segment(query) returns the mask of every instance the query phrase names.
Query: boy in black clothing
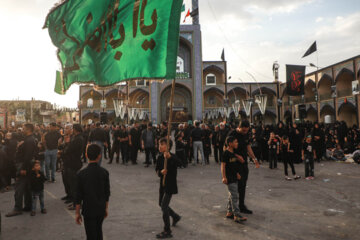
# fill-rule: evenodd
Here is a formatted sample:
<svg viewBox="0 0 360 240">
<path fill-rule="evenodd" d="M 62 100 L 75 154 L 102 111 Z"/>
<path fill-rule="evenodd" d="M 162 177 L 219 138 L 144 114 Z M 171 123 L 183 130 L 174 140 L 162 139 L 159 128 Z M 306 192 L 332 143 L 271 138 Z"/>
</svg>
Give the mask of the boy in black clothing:
<svg viewBox="0 0 360 240">
<path fill-rule="evenodd" d="M 313 180 L 314 178 L 314 159 L 316 159 L 316 152 L 314 148 L 312 143 L 312 139 L 311 135 L 308 135 L 306 138 L 304 145 L 303 143 L 302 156 L 302 160 L 305 161 L 305 176 L 306 180 Z"/>
<path fill-rule="evenodd" d="M 248 219 L 240 215 L 239 201 L 238 182 L 241 178 L 240 174 L 241 168 L 240 161 L 237 157 L 234 151 L 238 146 L 238 142 L 236 138 L 229 136 L 226 141 L 227 147 L 226 151 L 224 151 L 223 156 L 221 160 L 221 164 L 222 182 L 227 185 L 227 187 L 229 194 L 227 210 L 227 214 L 226 217 L 229 218 L 234 219 L 235 222 L 239 223 Z"/>
<path fill-rule="evenodd" d="M 47 212 L 44 205 L 44 183 L 46 179 L 43 172 L 42 173 L 41 168 L 40 161 L 35 161 L 32 170 L 30 174 L 30 182 L 32 197 L 32 207 L 31 216 L 35 216 L 36 214 L 36 206 L 37 198 L 39 198 L 41 210 L 41 213 L 46 214 Z"/>
<path fill-rule="evenodd" d="M 184 134 L 182 131 L 178 133 L 176 137 L 176 156 L 180 159 L 182 163 L 181 167 L 184 168 L 188 167 L 187 166 L 187 163 L 185 155 L 185 142 L 183 140 Z"/>
<path fill-rule="evenodd" d="M 280 142 L 278 138 L 276 137 L 274 132 L 271 132 L 270 135 L 269 142 L 268 140 L 269 152 L 269 167 L 270 169 L 277 168 L 277 156 L 279 153 L 279 148 Z"/>
<path fill-rule="evenodd" d="M 82 218 L 80 214 L 80 208 L 82 208 L 82 214 L 84 217 L 84 222 L 87 238 L 87 240 L 102 240 L 103 238 L 102 225 L 104 220 L 108 215 L 108 209 L 110 193 L 110 184 L 108 171 L 101 167 L 100 167 L 98 163 L 101 158 L 101 147 L 96 144 L 89 144 L 86 151 L 86 156 L 88 159 L 89 165 L 77 174 L 76 209 L 76 223 L 80 225 L 82 222 Z"/>
<path fill-rule="evenodd" d="M 156 163 L 156 173 L 160 178 L 159 201 L 163 214 L 164 227 L 164 231 L 155 236 L 160 239 L 168 238 L 172 237 L 170 226 L 170 215 L 173 219 L 173 225 L 174 227 L 181 218 L 178 214 L 173 211 L 169 206 L 172 195 L 178 193 L 177 182 L 177 167 L 181 165 L 181 161 L 174 155 L 169 153 L 167 147 L 167 138 L 163 138 L 159 140 L 159 156 Z M 164 168 L 165 159 L 167 159 L 167 168 Z M 172 142 L 170 139 L 169 149 L 173 148 L 172 147 Z M 163 178 L 165 178 L 165 184 L 163 184 Z"/>
<path fill-rule="evenodd" d="M 282 157 L 284 165 L 284 167 L 285 179 L 289 181 L 293 179 L 288 176 L 288 164 L 290 165 L 295 181 L 301 177 L 297 175 L 296 174 L 293 162 L 293 152 L 294 152 L 291 146 L 288 136 L 284 136 L 283 139 L 282 146 Z"/>
</svg>

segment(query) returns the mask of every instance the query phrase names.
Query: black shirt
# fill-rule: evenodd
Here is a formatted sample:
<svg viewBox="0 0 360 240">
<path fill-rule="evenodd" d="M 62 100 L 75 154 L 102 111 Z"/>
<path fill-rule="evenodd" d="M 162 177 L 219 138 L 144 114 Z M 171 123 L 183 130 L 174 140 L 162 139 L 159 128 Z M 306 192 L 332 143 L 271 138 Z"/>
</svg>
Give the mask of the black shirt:
<svg viewBox="0 0 360 240">
<path fill-rule="evenodd" d="M 100 142 L 104 143 L 107 142 L 107 139 L 105 130 L 101 128 L 96 128 L 94 129 L 93 129 L 90 133 L 88 141 L 91 142 Z"/>
<path fill-rule="evenodd" d="M 110 194 L 110 186 L 109 175 L 108 171 L 101 167 L 96 163 L 90 163 L 87 167 L 80 171 L 77 175 L 77 185 L 76 204 L 82 204 L 82 214 L 86 217 L 91 217 L 104 216 L 106 208 L 106 204 L 109 200 Z"/>
<path fill-rule="evenodd" d="M 126 142 L 125 140 L 123 140 L 120 142 L 123 144 L 127 144 L 128 142 L 128 132 L 125 130 L 121 130 L 119 134 L 120 139 L 124 139 L 127 138 Z"/>
<path fill-rule="evenodd" d="M 229 184 L 237 182 L 237 173 L 241 172 L 240 171 L 240 163 L 238 159 L 236 158 L 235 154 L 227 150 L 223 153 L 222 163 L 223 161 L 226 165 L 225 166 L 226 177 L 228 181 L 228 185 Z"/>
<path fill-rule="evenodd" d="M 58 147 L 58 142 L 61 137 L 61 134 L 57 131 L 49 131 L 45 136 L 46 149 L 49 150 L 56 150 Z"/>
<path fill-rule="evenodd" d="M 140 146 L 141 131 L 139 129 L 133 128 L 130 131 L 131 140 L 131 144 L 134 146 Z"/>
<path fill-rule="evenodd" d="M 303 145 L 304 155 L 305 159 L 313 159 L 314 154 L 313 151 L 313 145 L 311 142 L 310 144 L 306 142 L 305 141 Z"/>
<path fill-rule="evenodd" d="M 201 129 L 197 127 L 193 129 L 191 133 L 192 141 L 192 142 L 201 141 L 202 141 L 203 133 Z"/>
<path fill-rule="evenodd" d="M 44 190 L 44 183 L 46 180 L 45 176 L 44 176 L 43 172 L 40 171 L 39 173 L 40 175 L 41 176 L 37 177 L 37 173 L 35 171 L 31 171 L 30 174 L 30 181 L 31 191 L 34 192 L 39 192 Z"/>
<path fill-rule="evenodd" d="M 119 144 L 120 142 L 118 138 L 120 138 L 120 130 L 115 130 L 113 134 L 113 144 Z"/>
<path fill-rule="evenodd" d="M 245 161 L 245 164 L 247 164 L 247 147 L 250 143 L 249 138 L 249 133 L 245 134 L 240 133 L 235 130 L 237 129 L 233 130 L 229 133 L 229 136 L 231 136 L 235 137 L 238 141 L 238 148 L 234 150 L 235 153 L 240 155 L 241 156 L 242 156 Z"/>
<path fill-rule="evenodd" d="M 277 151 L 277 147 L 278 147 L 280 142 L 278 138 L 274 137 L 276 138 L 272 139 L 269 145 L 269 150 L 271 151 L 275 151 L 275 152 Z"/>
<path fill-rule="evenodd" d="M 16 161 L 21 165 L 19 170 L 23 170 L 30 171 L 32 167 L 32 161 L 35 156 L 37 148 L 36 142 L 33 136 L 34 135 L 30 135 L 25 137 L 23 144 L 21 144 L 18 148 L 18 150 L 16 156 Z"/>
<path fill-rule="evenodd" d="M 160 192 L 164 192 L 168 194 L 176 194 L 178 193 L 177 180 L 177 169 L 181 164 L 180 160 L 175 156 L 176 155 L 171 154 L 171 158 L 167 160 L 167 173 L 165 181 L 165 186 L 163 186 L 163 176 L 160 171 L 164 169 L 164 155 L 160 154 L 157 160 L 155 170 L 160 178 Z"/>
<path fill-rule="evenodd" d="M 67 157 L 64 157 L 64 166 L 65 168 L 69 168 L 74 170 L 77 171 L 81 169 L 82 165 L 81 157 L 83 153 L 84 144 L 84 140 L 82 134 L 78 134 L 78 135 L 72 137 L 72 138 L 69 144 L 67 144 L 64 150 L 64 155 Z"/>
</svg>

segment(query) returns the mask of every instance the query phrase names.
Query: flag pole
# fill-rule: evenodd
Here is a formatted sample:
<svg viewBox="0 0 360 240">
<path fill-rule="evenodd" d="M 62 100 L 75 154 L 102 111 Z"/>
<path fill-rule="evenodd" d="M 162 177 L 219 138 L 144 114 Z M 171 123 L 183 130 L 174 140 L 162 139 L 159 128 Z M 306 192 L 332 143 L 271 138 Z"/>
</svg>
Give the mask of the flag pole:
<svg viewBox="0 0 360 240">
<path fill-rule="evenodd" d="M 171 126 L 173 114 L 173 104 L 174 100 L 175 84 L 175 79 L 173 79 L 172 82 L 171 94 L 170 99 L 170 104 L 169 119 L 168 124 L 167 141 L 167 149 L 170 154 L 170 150 L 171 132 Z M 168 159 L 164 158 L 164 170 L 167 170 L 167 160 Z M 166 176 L 167 175 L 164 175 L 163 180 L 163 186 L 165 186 Z"/>
</svg>

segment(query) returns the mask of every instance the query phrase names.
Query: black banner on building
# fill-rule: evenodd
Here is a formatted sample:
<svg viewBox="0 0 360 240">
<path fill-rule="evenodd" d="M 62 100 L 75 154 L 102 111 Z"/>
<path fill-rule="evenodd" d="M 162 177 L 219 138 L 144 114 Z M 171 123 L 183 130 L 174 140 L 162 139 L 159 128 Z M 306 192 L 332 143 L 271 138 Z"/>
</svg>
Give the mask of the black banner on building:
<svg viewBox="0 0 360 240">
<path fill-rule="evenodd" d="M 305 70 L 306 66 L 292 65 L 286 65 L 287 77 L 287 94 L 290 96 L 297 96 L 304 95 L 304 88 Z"/>
</svg>

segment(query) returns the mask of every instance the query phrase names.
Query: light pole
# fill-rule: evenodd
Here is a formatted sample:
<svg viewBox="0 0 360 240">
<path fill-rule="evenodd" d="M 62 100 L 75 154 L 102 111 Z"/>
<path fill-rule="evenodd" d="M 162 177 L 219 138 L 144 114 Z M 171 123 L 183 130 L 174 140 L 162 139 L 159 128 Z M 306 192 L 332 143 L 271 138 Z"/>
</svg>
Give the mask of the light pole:
<svg viewBox="0 0 360 240">
<path fill-rule="evenodd" d="M 280 97 L 279 94 L 279 70 L 280 66 L 276 60 L 273 64 L 273 74 L 275 78 L 275 82 L 277 87 L 277 94 L 276 92 L 277 96 L 277 115 L 278 121 L 279 123 L 281 119 L 280 117 L 281 113 L 280 115 L 281 110 L 280 108 L 282 103 L 278 101 L 280 100 L 279 97 Z"/>
</svg>

